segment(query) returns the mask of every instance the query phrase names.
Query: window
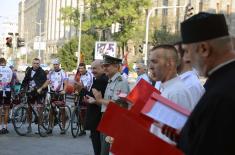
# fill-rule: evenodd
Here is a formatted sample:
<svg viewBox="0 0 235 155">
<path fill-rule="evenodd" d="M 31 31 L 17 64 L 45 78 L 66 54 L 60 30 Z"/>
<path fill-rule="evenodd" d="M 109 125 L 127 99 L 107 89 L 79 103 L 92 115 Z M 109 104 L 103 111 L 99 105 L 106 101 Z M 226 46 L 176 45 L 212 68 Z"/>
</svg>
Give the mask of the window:
<svg viewBox="0 0 235 155">
<path fill-rule="evenodd" d="M 163 13 L 162 11 L 163 16 L 167 16 L 168 14 L 168 9 L 163 9 Z M 168 0 L 163 0 L 163 4 L 164 6 L 168 6 Z"/>
</svg>

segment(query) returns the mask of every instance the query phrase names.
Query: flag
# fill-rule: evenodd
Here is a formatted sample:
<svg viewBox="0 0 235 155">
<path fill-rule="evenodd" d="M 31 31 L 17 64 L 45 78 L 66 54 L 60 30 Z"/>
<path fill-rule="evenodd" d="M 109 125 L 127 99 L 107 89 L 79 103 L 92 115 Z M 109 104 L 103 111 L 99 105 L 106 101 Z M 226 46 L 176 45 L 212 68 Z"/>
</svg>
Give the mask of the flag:
<svg viewBox="0 0 235 155">
<path fill-rule="evenodd" d="M 129 73 L 129 69 L 127 57 L 128 57 L 128 53 L 126 53 L 123 59 L 122 67 L 122 71 L 121 72 L 122 76 L 125 76 L 123 77 L 128 78 Z"/>
</svg>

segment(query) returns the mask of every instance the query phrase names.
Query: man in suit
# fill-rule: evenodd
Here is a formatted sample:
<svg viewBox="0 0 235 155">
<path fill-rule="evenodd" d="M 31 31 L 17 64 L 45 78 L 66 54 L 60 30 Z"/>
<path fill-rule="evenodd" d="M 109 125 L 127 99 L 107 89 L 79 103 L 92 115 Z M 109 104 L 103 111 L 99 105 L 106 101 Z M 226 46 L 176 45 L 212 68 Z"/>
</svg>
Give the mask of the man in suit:
<svg viewBox="0 0 235 155">
<path fill-rule="evenodd" d="M 102 115 L 101 112 L 101 106 L 95 103 L 94 95 L 93 94 L 91 89 L 89 92 L 86 92 L 88 100 L 87 100 L 89 104 L 88 104 L 85 122 L 85 129 L 90 130 L 91 134 L 91 139 L 95 155 L 100 155 L 101 148 L 100 133 L 100 132 L 96 130 L 97 127 L 100 121 Z M 105 90 L 108 83 L 108 77 L 104 74 L 103 61 L 101 60 L 96 60 L 91 63 L 92 74 L 94 75 L 92 87 L 90 88 L 94 89 L 93 88 L 101 92 L 103 98 L 104 96 Z"/>
</svg>

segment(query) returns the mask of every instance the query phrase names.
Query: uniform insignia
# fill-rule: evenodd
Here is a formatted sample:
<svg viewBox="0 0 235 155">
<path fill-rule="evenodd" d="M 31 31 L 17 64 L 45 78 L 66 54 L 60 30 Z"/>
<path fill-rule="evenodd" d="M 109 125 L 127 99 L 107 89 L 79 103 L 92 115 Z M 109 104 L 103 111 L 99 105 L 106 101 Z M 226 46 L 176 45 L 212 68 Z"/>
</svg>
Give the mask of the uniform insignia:
<svg viewBox="0 0 235 155">
<path fill-rule="evenodd" d="M 117 80 L 119 81 L 123 81 L 122 77 L 120 76 L 118 76 Z"/>
</svg>

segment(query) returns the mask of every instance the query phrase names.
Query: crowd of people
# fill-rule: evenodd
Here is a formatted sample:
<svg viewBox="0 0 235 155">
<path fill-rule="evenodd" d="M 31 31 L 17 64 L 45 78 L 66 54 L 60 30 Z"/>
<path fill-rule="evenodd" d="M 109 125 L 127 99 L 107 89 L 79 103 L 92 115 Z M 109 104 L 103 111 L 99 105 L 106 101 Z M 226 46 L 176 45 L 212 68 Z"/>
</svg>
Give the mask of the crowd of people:
<svg viewBox="0 0 235 155">
<path fill-rule="evenodd" d="M 142 79 L 150 84 L 160 91 L 162 96 L 190 111 L 191 113 L 186 123 L 182 129 L 178 130 L 164 126 L 163 128 L 155 127 L 158 130 L 149 131 L 166 142 L 176 146 L 186 155 L 199 155 L 210 154 L 227 155 L 235 153 L 234 149 L 235 127 L 233 124 L 234 118 L 232 114 L 235 109 L 235 100 L 233 95 L 235 70 L 235 55 L 233 46 L 224 15 L 201 12 L 189 18 L 181 23 L 181 32 L 182 40 L 174 44 L 163 44 L 153 47 L 149 52 L 149 64 L 145 65 L 142 61 L 136 63 L 135 70 L 138 76 L 136 81 L 136 85 Z M 75 91 L 79 92 L 81 105 L 86 107 L 86 111 L 81 111 L 82 115 L 82 125 L 80 136 L 86 134 L 85 130 L 90 130 L 90 136 L 95 155 L 110 155 L 110 146 L 116 139 L 98 131 L 97 127 L 110 102 L 115 102 L 123 108 L 129 108 L 128 103 L 120 102 L 120 94 L 127 94 L 131 91 L 126 77 L 120 73 L 122 60 L 108 55 L 104 55 L 103 60 L 94 60 L 91 65 L 91 72 L 88 72 L 84 63 L 79 64 L 77 73 L 72 81 L 74 85 Z M 28 102 L 31 104 L 38 103 L 38 107 L 39 117 L 42 113 L 42 109 L 48 89 L 52 92 L 58 92 L 62 95 L 66 93 L 68 85 L 71 81 L 65 71 L 60 68 L 60 61 L 57 59 L 53 60 L 53 70 L 46 74 L 40 66 L 40 60 L 36 57 L 33 61 L 32 67 L 27 70 L 21 86 L 21 90 L 34 90 L 38 94 Z M 13 71 L 7 66 L 4 58 L 0 58 L 0 117 L 4 113 L 3 126 L 0 118 L 0 133 L 4 134 L 9 132 L 7 128 L 8 116 L 11 98 L 11 88 L 14 75 Z M 204 86 L 200 83 L 199 76 L 204 76 L 208 78 Z M 52 134 L 53 124 L 51 119 L 48 134 Z M 31 126 L 28 126 L 28 132 L 31 132 Z M 61 129 L 61 134 L 65 134 L 65 130 Z"/>
</svg>

